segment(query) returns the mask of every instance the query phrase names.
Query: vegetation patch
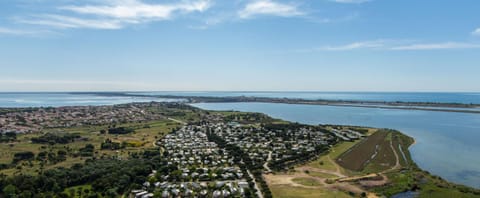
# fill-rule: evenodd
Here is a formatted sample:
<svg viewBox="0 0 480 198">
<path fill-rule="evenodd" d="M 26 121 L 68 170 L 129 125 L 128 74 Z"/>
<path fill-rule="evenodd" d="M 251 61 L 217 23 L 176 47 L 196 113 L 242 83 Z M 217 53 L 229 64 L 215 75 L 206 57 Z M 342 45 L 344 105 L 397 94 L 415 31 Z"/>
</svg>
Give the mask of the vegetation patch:
<svg viewBox="0 0 480 198">
<path fill-rule="evenodd" d="M 320 172 L 310 171 L 309 170 L 308 175 L 315 177 L 327 179 L 331 179 L 338 178 L 338 176 L 330 174 Z"/>
<path fill-rule="evenodd" d="M 128 127 L 118 127 L 116 128 L 109 128 L 108 131 L 109 134 L 127 134 L 135 132 L 136 131 L 132 128 Z"/>
<path fill-rule="evenodd" d="M 17 138 L 17 136 L 15 132 L 9 132 L 5 133 L 0 133 L 0 143 L 3 143 L 15 141 Z"/>
<path fill-rule="evenodd" d="M 313 178 L 301 177 L 303 178 L 296 178 L 292 179 L 293 182 L 306 186 L 317 186 L 321 184 L 315 179 Z"/>
<path fill-rule="evenodd" d="M 380 170 L 385 170 L 393 166 L 396 161 L 395 156 L 391 148 L 390 143 L 391 142 L 386 139 L 389 133 L 389 132 L 384 130 L 380 130 L 375 133 L 345 152 L 340 156 L 336 160 L 338 164 L 347 169 L 359 172 L 365 169 L 366 165 L 371 165 L 375 166 Z"/>
<path fill-rule="evenodd" d="M 81 136 L 77 134 L 67 133 L 63 134 L 45 133 L 47 134 L 37 137 L 35 137 L 31 138 L 32 143 L 41 144 L 66 144 L 74 142 L 77 139 L 81 138 Z"/>
<path fill-rule="evenodd" d="M 309 188 L 295 187 L 288 185 L 272 185 L 270 187 L 275 198 L 348 198 L 352 197 L 343 192 L 328 189 L 316 188 Z"/>
</svg>

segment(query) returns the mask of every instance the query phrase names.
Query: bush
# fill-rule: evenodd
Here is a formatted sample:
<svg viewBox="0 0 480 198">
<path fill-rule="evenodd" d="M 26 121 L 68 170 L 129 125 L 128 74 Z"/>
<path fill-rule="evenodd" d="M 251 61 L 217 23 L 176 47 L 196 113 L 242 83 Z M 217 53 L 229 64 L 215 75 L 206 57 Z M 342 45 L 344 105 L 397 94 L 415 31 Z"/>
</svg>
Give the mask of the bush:
<svg viewBox="0 0 480 198">
<path fill-rule="evenodd" d="M 127 134 L 135 132 L 136 131 L 132 128 L 120 127 L 116 127 L 118 128 L 109 128 L 108 131 L 109 134 Z"/>
<path fill-rule="evenodd" d="M 73 142 L 74 142 L 75 139 L 80 138 L 81 138 L 81 136 L 74 134 L 66 134 L 60 135 L 49 133 L 48 133 L 44 135 L 43 136 L 31 138 L 32 143 L 43 144 L 67 144 Z"/>
<path fill-rule="evenodd" d="M 18 163 L 19 161 L 26 160 L 30 160 L 34 159 L 35 156 L 33 152 L 26 151 L 28 152 L 22 152 L 16 153 L 14 154 L 13 163 Z"/>
</svg>

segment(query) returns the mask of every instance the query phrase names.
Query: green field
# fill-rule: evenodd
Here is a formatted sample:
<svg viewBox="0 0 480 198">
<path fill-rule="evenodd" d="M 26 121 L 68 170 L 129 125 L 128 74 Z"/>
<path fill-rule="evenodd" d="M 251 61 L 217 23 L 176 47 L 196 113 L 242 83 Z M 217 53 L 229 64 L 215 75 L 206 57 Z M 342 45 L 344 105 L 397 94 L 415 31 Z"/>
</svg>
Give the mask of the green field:
<svg viewBox="0 0 480 198">
<path fill-rule="evenodd" d="M 121 124 L 116 127 L 127 127 L 135 129 L 134 133 L 118 135 L 116 134 L 101 134 L 99 130 L 105 130 L 109 126 L 91 126 L 71 128 L 46 129 L 43 134 L 33 134 L 19 135 L 16 142 L 5 144 L 0 144 L 0 164 L 11 164 L 15 153 L 28 151 L 33 152 L 36 156 L 41 152 L 50 152 L 55 153 L 61 150 L 66 151 L 68 154 L 65 161 L 53 163 L 42 163 L 38 160 L 24 161 L 20 162 L 8 169 L 0 170 L 0 172 L 7 175 L 20 174 L 36 174 L 42 170 L 46 170 L 58 167 L 69 167 L 75 164 L 84 162 L 89 157 L 75 156 L 73 154 L 88 144 L 95 145 L 95 152 L 93 157 L 98 158 L 107 158 L 111 157 L 122 158 L 127 158 L 130 153 L 135 152 L 154 147 L 154 142 L 181 125 L 181 124 L 167 119 L 142 123 L 135 123 Z M 81 136 L 83 140 L 77 140 L 67 144 L 56 144 L 52 145 L 46 144 L 36 144 L 31 142 L 32 138 L 41 136 L 46 133 L 50 133 L 59 135 L 66 134 L 77 134 Z M 110 138 L 113 142 L 125 143 L 128 147 L 118 150 L 104 150 L 100 149 L 101 143 Z"/>
<path fill-rule="evenodd" d="M 294 178 L 292 181 L 299 184 L 306 186 L 317 186 L 321 184 L 316 180 L 311 178 L 310 178 Z"/>
<path fill-rule="evenodd" d="M 389 133 L 381 130 L 368 137 L 353 147 L 345 152 L 335 160 L 338 164 L 347 169 L 359 172 L 363 171 L 367 166 L 370 166 L 372 170 L 377 169 L 377 171 L 381 171 L 390 168 L 395 164 L 396 160 L 390 145 L 390 141 L 388 139 Z"/>
</svg>

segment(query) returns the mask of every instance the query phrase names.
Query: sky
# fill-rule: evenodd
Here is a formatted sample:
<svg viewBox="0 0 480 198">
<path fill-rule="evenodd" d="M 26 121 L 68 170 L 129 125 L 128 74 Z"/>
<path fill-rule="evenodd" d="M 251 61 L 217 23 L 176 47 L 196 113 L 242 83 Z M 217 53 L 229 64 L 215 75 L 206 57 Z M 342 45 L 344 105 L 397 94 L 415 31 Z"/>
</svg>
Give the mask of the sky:
<svg viewBox="0 0 480 198">
<path fill-rule="evenodd" d="M 276 91 L 367 91 L 480 92 L 480 0 L 246 0 L 5 0 L 1 0 L 0 5 L 0 91 Z"/>
</svg>

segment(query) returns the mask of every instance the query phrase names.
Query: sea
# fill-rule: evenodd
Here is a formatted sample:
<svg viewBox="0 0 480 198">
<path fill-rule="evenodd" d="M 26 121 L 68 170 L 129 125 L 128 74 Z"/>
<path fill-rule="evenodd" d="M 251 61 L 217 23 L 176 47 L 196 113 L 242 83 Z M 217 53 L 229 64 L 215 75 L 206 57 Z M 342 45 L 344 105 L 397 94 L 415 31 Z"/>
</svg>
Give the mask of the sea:
<svg viewBox="0 0 480 198">
<path fill-rule="evenodd" d="M 414 161 L 422 168 L 449 181 L 473 187 L 480 188 L 480 130 L 480 114 L 451 112 L 370 108 L 356 107 L 266 103 L 199 103 L 191 105 L 208 110 L 232 110 L 264 113 L 276 118 L 308 124 L 336 124 L 374 127 L 396 129 L 414 138 L 417 142 L 409 148 Z M 262 97 L 343 100 L 423 102 L 480 104 L 480 93 L 391 93 L 369 92 L 128 92 L 136 95 L 135 97 L 123 96 L 101 96 L 93 94 L 51 93 L 0 93 L 0 107 L 26 107 L 55 106 L 100 105 L 117 104 L 133 102 L 162 101 L 172 102 L 177 100 L 161 98 L 161 95 L 204 96 L 251 96 Z"/>
</svg>

